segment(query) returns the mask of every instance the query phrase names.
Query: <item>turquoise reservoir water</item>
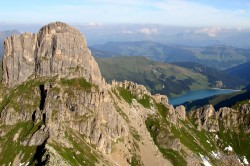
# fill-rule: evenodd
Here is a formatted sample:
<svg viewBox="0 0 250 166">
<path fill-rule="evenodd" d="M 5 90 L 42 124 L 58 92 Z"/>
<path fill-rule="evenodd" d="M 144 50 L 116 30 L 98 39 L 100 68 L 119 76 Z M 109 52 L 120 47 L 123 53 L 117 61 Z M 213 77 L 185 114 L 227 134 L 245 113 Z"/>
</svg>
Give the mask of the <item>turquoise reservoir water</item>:
<svg viewBox="0 0 250 166">
<path fill-rule="evenodd" d="M 173 105 L 179 105 L 185 102 L 192 101 L 205 98 L 216 95 L 225 94 L 231 93 L 236 91 L 238 90 L 224 89 L 201 89 L 203 90 L 198 90 L 190 91 L 185 94 L 184 95 L 172 98 L 169 98 L 169 103 Z"/>
</svg>

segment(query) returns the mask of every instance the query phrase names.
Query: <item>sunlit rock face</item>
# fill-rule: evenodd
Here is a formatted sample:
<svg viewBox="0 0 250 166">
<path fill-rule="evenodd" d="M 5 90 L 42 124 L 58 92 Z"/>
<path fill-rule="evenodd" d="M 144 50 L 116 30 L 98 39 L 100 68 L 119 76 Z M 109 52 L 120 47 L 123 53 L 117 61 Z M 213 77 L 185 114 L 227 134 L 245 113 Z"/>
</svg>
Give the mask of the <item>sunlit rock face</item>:
<svg viewBox="0 0 250 166">
<path fill-rule="evenodd" d="M 102 80 L 99 68 L 90 51 L 87 46 L 85 38 L 78 30 L 64 23 L 56 22 L 47 25 L 41 28 L 38 34 L 25 33 L 20 35 L 14 35 L 7 38 L 4 43 L 3 73 L 3 83 L 11 86 L 19 84 L 25 81 L 30 77 L 47 76 L 53 76 L 57 75 L 60 77 L 74 78 L 79 77 L 84 77 L 88 81 L 97 85 L 101 85 Z"/>
</svg>

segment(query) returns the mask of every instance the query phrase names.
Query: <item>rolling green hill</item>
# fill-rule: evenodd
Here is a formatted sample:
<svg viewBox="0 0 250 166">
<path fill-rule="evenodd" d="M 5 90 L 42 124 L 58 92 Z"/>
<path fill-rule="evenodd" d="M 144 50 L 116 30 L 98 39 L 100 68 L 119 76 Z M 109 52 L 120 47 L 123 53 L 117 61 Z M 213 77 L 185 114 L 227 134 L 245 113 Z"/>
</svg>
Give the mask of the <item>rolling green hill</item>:
<svg viewBox="0 0 250 166">
<path fill-rule="evenodd" d="M 214 68 L 221 69 L 227 69 L 238 65 L 246 62 L 250 60 L 250 49 L 244 49 L 236 48 L 228 46 L 218 46 L 196 47 L 188 47 L 173 45 L 164 45 L 159 43 L 147 41 L 140 41 L 136 42 L 111 42 L 101 45 L 95 45 L 91 48 L 100 51 L 111 52 L 117 56 L 119 55 L 134 56 L 144 56 L 157 61 L 168 62 L 197 62 Z M 110 57 L 109 54 L 99 54 L 98 57 Z"/>
<path fill-rule="evenodd" d="M 200 73 L 196 73 L 186 69 L 170 64 L 162 63 L 153 61 L 143 57 L 115 57 L 111 58 L 95 58 L 101 70 L 103 76 L 105 77 L 106 81 L 111 82 L 114 78 L 118 81 L 128 80 L 133 81 L 137 83 L 145 85 L 152 93 L 157 93 L 166 94 L 170 96 L 176 95 L 180 95 L 182 93 L 191 89 L 200 89 L 209 87 L 209 83 L 206 77 Z"/>
<path fill-rule="evenodd" d="M 197 70 L 192 70 L 186 66 L 185 68 L 177 66 L 177 65 L 159 62 L 147 59 L 148 58 L 137 56 L 118 56 L 120 57 L 104 58 L 96 58 L 96 60 L 106 81 L 110 82 L 114 79 L 118 81 L 122 81 L 127 80 L 135 82 L 141 84 L 145 85 L 153 94 L 158 93 L 165 94 L 169 96 L 173 96 L 180 95 L 185 92 L 190 90 L 210 88 L 214 87 L 218 87 L 218 80 L 223 81 L 223 88 L 239 88 L 247 85 L 247 81 L 243 81 L 236 77 L 232 77 L 223 72 L 218 71 L 210 68 L 206 68 L 208 70 L 201 72 Z M 201 69 L 205 69 L 206 66 L 200 65 Z"/>
<path fill-rule="evenodd" d="M 248 85 L 248 82 L 240 78 L 242 78 L 243 77 L 238 77 L 231 74 L 228 74 L 226 71 L 218 70 L 215 69 L 198 63 L 192 62 L 176 62 L 172 64 L 174 64 L 178 66 L 183 67 L 202 74 L 207 76 L 208 80 L 211 85 L 212 86 L 222 88 L 233 89 L 239 87 L 237 88 L 242 88 L 238 86 L 244 86 Z M 246 75 L 248 75 L 247 73 Z M 219 85 L 220 84 L 222 85 Z M 220 86 L 222 87 L 219 87 Z"/>
</svg>

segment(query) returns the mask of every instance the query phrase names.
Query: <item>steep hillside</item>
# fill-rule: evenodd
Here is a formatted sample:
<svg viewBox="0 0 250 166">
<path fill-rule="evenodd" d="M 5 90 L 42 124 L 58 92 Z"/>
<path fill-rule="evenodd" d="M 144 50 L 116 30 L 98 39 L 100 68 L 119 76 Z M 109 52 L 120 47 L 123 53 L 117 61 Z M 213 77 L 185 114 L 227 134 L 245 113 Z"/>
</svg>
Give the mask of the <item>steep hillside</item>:
<svg viewBox="0 0 250 166">
<path fill-rule="evenodd" d="M 174 95 L 178 95 L 187 91 L 190 90 L 212 87 L 213 88 L 239 88 L 243 87 L 247 85 L 247 81 L 242 80 L 234 76 L 229 75 L 225 72 L 216 70 L 206 66 L 200 64 L 194 63 L 176 63 L 172 64 L 156 62 L 143 57 L 125 56 L 120 57 L 104 58 L 96 58 L 98 64 L 99 64 L 102 74 L 106 80 L 106 81 L 110 82 L 114 79 L 121 81 L 128 80 L 145 85 L 153 94 L 158 93 L 164 94 L 170 96 Z"/>
<path fill-rule="evenodd" d="M 165 45 L 158 43 L 146 41 L 139 41 L 137 42 L 111 42 L 101 45 L 95 45 L 91 47 L 95 49 L 101 51 L 112 52 L 118 55 L 135 56 L 144 56 L 154 60 L 165 62 L 197 62 L 214 68 L 221 69 L 226 69 L 240 64 L 246 62 L 250 60 L 250 49 L 242 49 L 226 46 L 218 46 L 196 47 L 188 47 L 173 45 Z M 99 54 L 100 57 L 110 57 L 106 54 Z"/>
<path fill-rule="evenodd" d="M 235 67 L 231 68 L 226 71 L 227 72 L 232 75 L 234 75 L 238 77 L 247 80 L 245 81 L 250 81 L 250 73 L 249 75 L 250 67 L 250 62 L 249 62 L 242 64 Z"/>
<path fill-rule="evenodd" d="M 245 86 L 249 83 L 247 81 L 243 80 L 243 77 L 241 76 L 238 77 L 228 73 L 224 71 L 218 70 L 215 69 L 198 63 L 192 62 L 176 62 L 172 64 L 174 64 L 181 67 L 188 68 L 186 69 L 191 69 L 192 71 L 200 73 L 206 76 L 207 76 L 209 83 L 211 83 L 212 86 L 220 88 L 229 88 L 233 89 L 237 87 L 240 88 L 240 86 Z"/>
<path fill-rule="evenodd" d="M 145 85 L 153 94 L 158 93 L 169 95 L 179 95 L 191 89 L 197 89 L 208 88 L 210 83 L 207 80 L 206 76 L 196 72 L 193 72 L 184 68 L 179 67 L 171 64 L 156 62 L 143 57 L 131 57 L 121 56 L 123 57 L 103 58 L 96 58 L 97 62 L 104 77 L 109 83 L 114 79 L 118 81 L 122 81 L 127 80 L 135 82 L 141 84 Z"/>
<path fill-rule="evenodd" d="M 55 22 L 42 27 L 38 34 L 24 34 L 7 38 L 5 44 L 5 54 L 3 60 L 3 79 L 0 85 L 0 165 L 101 165 L 144 166 L 160 165 L 173 166 L 213 165 L 217 166 L 228 165 L 238 166 L 243 164 L 248 165 L 250 160 L 250 115 L 250 104 L 247 99 L 231 108 L 226 107 L 216 110 L 209 104 L 187 114 L 185 108 L 181 106 L 175 108 L 168 104 L 168 98 L 164 95 L 151 95 L 144 86 L 128 81 L 120 82 L 112 81 L 112 84 L 107 84 L 102 78 L 98 65 L 87 47 L 85 38 L 75 28 L 60 22 Z M 23 67 L 15 66 L 16 62 Z"/>
</svg>

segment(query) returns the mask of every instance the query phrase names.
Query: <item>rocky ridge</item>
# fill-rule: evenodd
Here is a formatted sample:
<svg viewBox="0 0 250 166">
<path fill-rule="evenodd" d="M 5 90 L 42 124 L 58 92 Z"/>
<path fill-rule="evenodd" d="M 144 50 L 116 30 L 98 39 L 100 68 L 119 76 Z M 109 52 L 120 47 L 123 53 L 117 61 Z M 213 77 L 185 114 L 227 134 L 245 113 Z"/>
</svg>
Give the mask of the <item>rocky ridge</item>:
<svg viewBox="0 0 250 166">
<path fill-rule="evenodd" d="M 193 111 L 196 121 L 198 131 L 199 130 L 203 129 L 208 131 L 211 132 L 218 132 L 220 129 L 220 125 L 224 127 L 225 129 L 230 130 L 230 129 L 239 130 L 240 126 L 245 131 L 243 132 L 249 133 L 250 131 L 250 126 L 247 124 L 250 124 L 250 116 L 249 118 L 250 110 L 250 104 L 248 103 L 242 105 L 238 108 L 231 108 L 225 107 L 221 108 L 217 111 L 215 111 L 214 107 L 211 105 L 207 105 L 203 107 L 198 109 L 194 112 Z"/>
<path fill-rule="evenodd" d="M 94 59 L 87 47 L 86 40 L 79 31 L 63 23 L 58 22 L 45 25 L 37 34 L 26 33 L 19 35 L 15 35 L 7 38 L 4 43 L 5 52 L 3 60 L 3 78 L 2 82 L 4 86 L 2 90 L 0 121 L 1 132 L 1 136 L 7 140 L 8 134 L 14 126 L 21 126 L 20 124 L 31 125 L 30 133 L 24 136 L 20 134 L 15 135 L 13 139 L 21 143 L 16 145 L 28 148 L 37 147 L 33 162 L 47 164 L 58 163 L 60 154 L 57 146 L 68 149 L 75 148 L 74 141 L 83 142 L 96 148 L 90 147 L 94 153 L 108 154 L 112 152 L 112 144 L 120 139 L 127 139 L 126 149 L 133 146 L 134 138 L 130 138 L 130 132 L 137 132 L 137 129 L 130 130 L 126 120 L 119 113 L 116 99 L 110 94 L 111 86 L 106 84 Z M 21 157 L 18 153 L 15 161 L 22 161 L 31 154 L 24 153 Z M 131 162 L 131 152 L 126 153 L 125 163 Z M 144 88 L 143 93 L 147 93 L 145 86 L 138 86 L 133 89 L 138 93 L 138 87 Z M 20 127 L 20 133 L 24 132 L 25 127 Z M 122 104 L 125 110 L 130 106 Z M 153 144 L 148 144 L 154 149 Z M 167 162 L 161 157 L 162 162 Z M 41 153 L 39 157 L 36 153 Z M 78 156 L 82 153 L 77 152 Z M 0 159 L 4 161 L 5 157 Z M 64 164 L 68 165 L 66 160 Z M 4 87 L 7 91 L 3 91 Z M 7 151 L 7 147 L 3 150 Z M 9 128 L 6 126 L 13 126 Z"/>
<path fill-rule="evenodd" d="M 128 81 L 120 82 L 113 81 L 111 85 L 106 84 L 100 73 L 99 69 L 87 46 L 86 41 L 79 31 L 63 23 L 57 22 L 46 25 L 36 34 L 25 33 L 21 35 L 15 35 L 7 38 L 5 42 L 5 53 L 3 61 L 3 84 L 0 88 L 1 96 L 0 103 L 0 165 L 18 164 L 67 165 L 194 165 L 204 163 L 204 155 L 212 165 L 226 165 L 231 164 L 236 165 L 244 161 L 244 157 L 249 158 L 248 153 L 235 150 L 229 152 L 224 150 L 228 147 L 220 133 L 225 129 L 239 129 L 243 126 L 245 140 L 240 143 L 244 146 L 248 146 L 249 120 L 249 103 L 242 104 L 236 108 L 221 108 L 217 113 L 211 105 L 206 106 L 187 114 L 184 106 L 179 106 L 175 108 L 169 104 L 167 96 L 158 94 L 152 95 L 146 90 L 145 86 Z M 224 156 L 231 157 L 229 162 L 228 158 L 215 157 L 214 153 Z M 237 147 L 232 143 L 233 148 Z"/>
</svg>

